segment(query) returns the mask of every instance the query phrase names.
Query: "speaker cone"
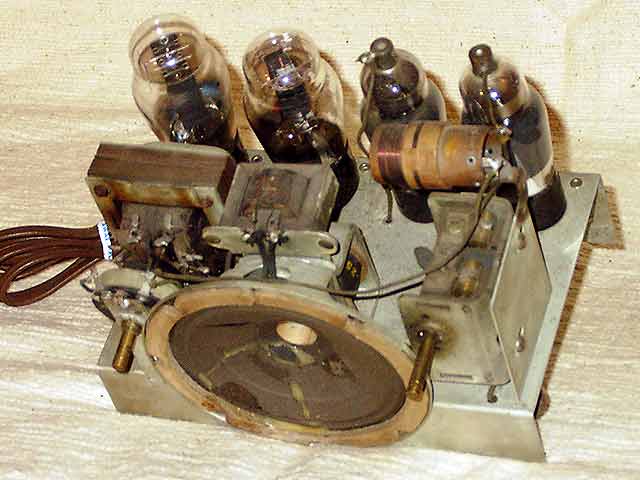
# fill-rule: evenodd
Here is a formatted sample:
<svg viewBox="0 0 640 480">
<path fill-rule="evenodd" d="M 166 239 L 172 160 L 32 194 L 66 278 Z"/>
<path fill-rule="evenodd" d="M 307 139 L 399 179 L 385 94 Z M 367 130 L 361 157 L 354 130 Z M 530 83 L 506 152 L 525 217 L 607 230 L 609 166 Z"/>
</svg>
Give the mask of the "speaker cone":
<svg viewBox="0 0 640 480">
<path fill-rule="evenodd" d="M 403 433 L 414 430 L 426 414 L 427 402 L 414 402 L 406 398 L 405 387 L 413 364 L 406 356 L 359 318 L 356 311 L 335 302 L 285 290 L 281 286 L 240 281 L 184 290 L 171 300 L 159 305 L 152 313 L 145 331 L 145 347 L 160 374 L 182 394 L 214 414 L 223 414 L 226 421 L 236 426 L 265 435 L 300 442 L 325 441 L 355 444 L 379 444 L 394 441 Z"/>
</svg>

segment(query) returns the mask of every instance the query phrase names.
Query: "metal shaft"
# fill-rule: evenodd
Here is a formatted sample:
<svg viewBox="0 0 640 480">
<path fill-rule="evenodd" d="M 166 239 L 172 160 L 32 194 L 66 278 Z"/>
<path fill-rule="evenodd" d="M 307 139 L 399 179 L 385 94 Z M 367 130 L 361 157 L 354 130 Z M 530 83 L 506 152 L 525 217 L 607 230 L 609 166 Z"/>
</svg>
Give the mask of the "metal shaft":
<svg viewBox="0 0 640 480">
<path fill-rule="evenodd" d="M 112 363 L 113 368 L 120 373 L 127 373 L 131 368 L 134 355 L 133 352 L 135 341 L 141 331 L 141 327 L 136 322 L 129 320 L 124 320 L 122 323 L 122 334 L 115 354 Z"/>
<path fill-rule="evenodd" d="M 427 377 L 429 376 L 435 352 L 436 336 L 434 332 L 424 331 L 424 335 L 423 340 L 418 350 L 409 382 L 406 392 L 408 398 L 415 401 L 420 401 L 424 394 Z"/>
</svg>

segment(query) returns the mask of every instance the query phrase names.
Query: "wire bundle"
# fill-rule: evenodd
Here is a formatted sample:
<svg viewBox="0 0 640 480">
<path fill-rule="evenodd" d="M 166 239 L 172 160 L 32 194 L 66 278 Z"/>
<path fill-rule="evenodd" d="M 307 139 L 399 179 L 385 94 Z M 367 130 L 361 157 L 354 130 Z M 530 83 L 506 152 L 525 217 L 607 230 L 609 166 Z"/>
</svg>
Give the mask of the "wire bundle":
<svg viewBox="0 0 640 480">
<path fill-rule="evenodd" d="M 91 267 L 103 260 L 103 249 L 98 230 L 95 226 L 88 228 L 69 228 L 46 226 L 24 226 L 0 230 L 0 303 L 15 307 L 33 304 L 49 296 Z M 52 277 L 32 287 L 12 292 L 9 291 L 13 283 L 36 275 L 55 266 L 69 261 L 73 263 Z"/>
</svg>

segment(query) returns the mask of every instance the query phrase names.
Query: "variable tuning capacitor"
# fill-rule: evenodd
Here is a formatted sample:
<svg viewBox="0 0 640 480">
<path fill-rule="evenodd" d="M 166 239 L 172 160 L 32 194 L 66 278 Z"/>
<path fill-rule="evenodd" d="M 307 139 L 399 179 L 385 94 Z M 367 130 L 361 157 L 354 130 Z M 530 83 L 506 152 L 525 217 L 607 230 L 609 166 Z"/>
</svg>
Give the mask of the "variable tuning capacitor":
<svg viewBox="0 0 640 480">
<path fill-rule="evenodd" d="M 228 151 L 239 161 L 245 160 L 246 155 L 240 141 L 234 117 L 229 72 L 225 61 L 217 50 L 189 19 L 173 15 L 164 15 L 148 19 L 135 30 L 130 42 L 130 58 L 134 69 L 133 94 L 136 104 L 156 135 L 161 141 L 207 145 L 220 147 Z"/>
</svg>

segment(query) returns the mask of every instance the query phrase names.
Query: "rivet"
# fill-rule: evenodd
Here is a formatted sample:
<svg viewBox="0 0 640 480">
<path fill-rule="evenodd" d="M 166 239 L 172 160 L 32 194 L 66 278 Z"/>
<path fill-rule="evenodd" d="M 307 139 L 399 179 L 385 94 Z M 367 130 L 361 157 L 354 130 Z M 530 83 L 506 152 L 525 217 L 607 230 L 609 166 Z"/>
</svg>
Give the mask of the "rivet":
<svg viewBox="0 0 640 480">
<path fill-rule="evenodd" d="M 570 184 L 571 187 L 576 189 L 581 187 L 583 185 L 583 181 L 582 179 L 578 177 L 575 177 L 571 179 Z"/>
<path fill-rule="evenodd" d="M 99 197 L 104 197 L 108 196 L 109 192 L 109 190 L 105 185 L 101 184 L 96 184 L 98 185 L 95 185 L 93 190 L 94 190 L 95 195 Z"/>
</svg>

